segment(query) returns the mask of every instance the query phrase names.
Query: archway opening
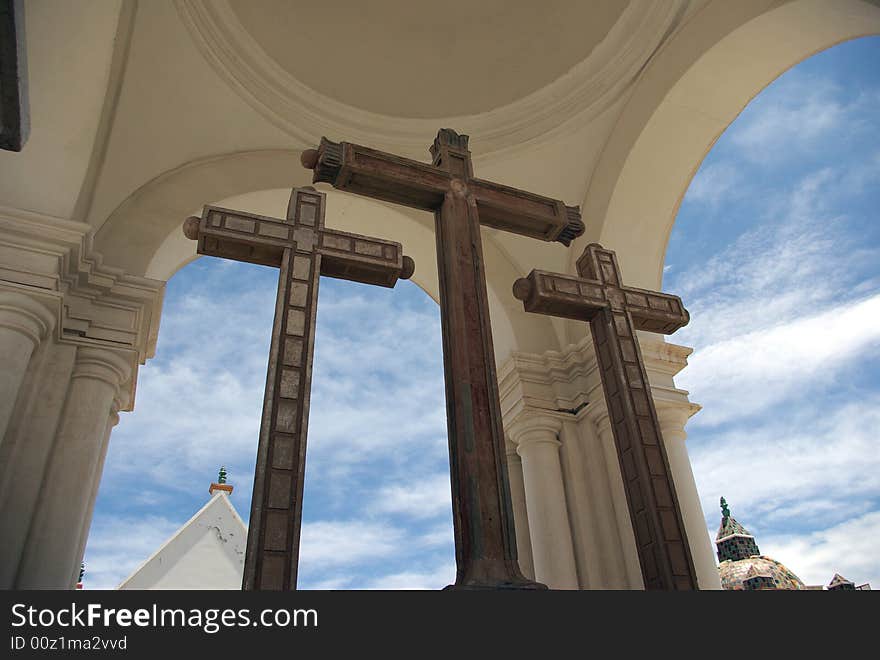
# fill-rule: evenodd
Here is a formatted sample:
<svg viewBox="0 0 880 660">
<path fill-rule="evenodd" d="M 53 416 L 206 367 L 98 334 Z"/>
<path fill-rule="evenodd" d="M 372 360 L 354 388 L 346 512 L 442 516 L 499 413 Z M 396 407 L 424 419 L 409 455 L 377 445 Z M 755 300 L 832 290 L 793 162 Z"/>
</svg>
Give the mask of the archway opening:
<svg viewBox="0 0 880 660">
<path fill-rule="evenodd" d="M 688 423 L 690 454 L 709 530 L 718 528 L 718 497 L 726 496 L 734 515 L 756 535 L 761 552 L 785 563 L 808 584 L 825 585 L 836 572 L 858 582 L 880 582 L 880 563 L 869 544 L 880 532 L 880 463 L 874 450 L 880 410 L 880 265 L 880 124 L 876 111 L 880 97 L 880 37 L 868 37 L 834 47 L 795 66 L 757 96 L 724 133 L 702 163 L 681 204 L 666 254 L 663 289 L 681 295 L 691 314 L 691 324 L 671 337 L 673 342 L 695 347 L 687 368 L 676 379 L 704 409 Z"/>
<path fill-rule="evenodd" d="M 299 588 L 441 588 L 455 579 L 439 311 L 438 307 L 417 285 L 403 280 L 392 290 L 324 278 L 320 279 L 299 575 Z M 211 499 L 206 491 L 221 465 L 227 469 L 231 503 L 246 525 L 249 512 L 265 376 L 277 285 L 277 269 L 201 257 L 182 268 L 169 280 L 157 355 L 140 370 L 137 409 L 118 426 L 109 451 L 85 557 L 87 588 L 114 588 L 135 571 Z M 219 556 L 210 545 L 243 548 L 241 528 L 233 539 L 222 525 L 236 527 L 228 518 L 200 531 L 190 555 L 208 549 L 215 562 L 188 587 L 238 588 L 241 579 L 234 552 Z M 155 588 L 180 588 L 179 573 L 158 573 Z"/>
</svg>

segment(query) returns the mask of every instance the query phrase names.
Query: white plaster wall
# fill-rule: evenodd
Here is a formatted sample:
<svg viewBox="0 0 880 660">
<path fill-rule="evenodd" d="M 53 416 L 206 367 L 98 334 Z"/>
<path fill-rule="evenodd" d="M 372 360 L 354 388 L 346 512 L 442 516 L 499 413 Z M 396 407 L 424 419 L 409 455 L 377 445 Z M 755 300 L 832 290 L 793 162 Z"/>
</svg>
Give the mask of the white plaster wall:
<svg viewBox="0 0 880 660">
<path fill-rule="evenodd" d="M 188 552 L 180 556 L 168 558 L 169 566 L 166 573 L 162 575 L 148 588 L 152 590 L 175 589 L 193 590 L 202 589 L 218 589 L 239 590 L 241 586 L 243 565 L 232 560 L 221 546 L 228 541 L 221 540 L 221 534 L 216 527 L 201 529 L 202 534 Z"/>
<path fill-rule="evenodd" d="M 31 0 L 25 3 L 25 19 L 31 129 L 29 138 L 21 152 L 0 151 L 0 204 L 63 218 L 71 217 L 87 172 L 100 119 L 110 72 L 114 41 L 122 0 L 102 0 L 98 2 L 59 2 L 51 0 Z"/>
<path fill-rule="evenodd" d="M 243 572 L 247 530 L 225 493 L 215 493 L 212 499 L 189 521 L 169 539 L 128 578 L 120 584 L 119 589 L 240 589 Z"/>
</svg>

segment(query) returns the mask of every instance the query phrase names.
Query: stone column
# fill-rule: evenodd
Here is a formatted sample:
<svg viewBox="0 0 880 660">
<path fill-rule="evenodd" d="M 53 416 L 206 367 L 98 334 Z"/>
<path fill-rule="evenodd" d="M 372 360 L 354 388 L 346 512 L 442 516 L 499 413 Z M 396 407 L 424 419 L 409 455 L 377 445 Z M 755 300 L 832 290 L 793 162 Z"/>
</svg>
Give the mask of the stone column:
<svg viewBox="0 0 880 660">
<path fill-rule="evenodd" d="M 634 534 L 632 528 L 627 499 L 611 425 L 607 410 L 597 409 L 598 413 L 594 418 L 596 429 L 601 443 L 605 461 L 605 467 L 608 477 L 617 529 L 624 561 L 627 581 L 631 589 L 644 589 L 644 582 L 642 576 Z"/>
<path fill-rule="evenodd" d="M 53 342 L 42 346 L 40 350 L 47 349 L 42 366 L 28 395 L 30 400 L 26 409 L 20 406 L 8 430 L 4 447 L 5 461 L 0 489 L 0 589 L 14 589 L 22 554 L 34 516 L 63 410 L 75 361 L 76 345 Z"/>
<path fill-rule="evenodd" d="M 522 463 L 514 445 L 509 440 L 506 444 L 506 454 L 510 491 L 514 516 L 518 559 L 520 568 L 524 575 L 530 579 L 535 579 L 535 573 L 532 553 L 524 485 Z"/>
<path fill-rule="evenodd" d="M 590 588 L 607 589 L 625 589 L 630 587 L 619 530 L 604 448 L 593 420 L 589 414 L 578 423 L 578 437 L 582 448 L 583 458 L 580 463 L 583 471 L 591 519 L 590 536 L 590 554 L 585 558 L 589 566 L 587 570 L 590 579 Z M 563 448 L 567 442 L 563 428 Z"/>
<path fill-rule="evenodd" d="M 535 579 L 553 589 L 578 589 L 579 585 L 574 555 L 570 524 L 565 495 L 559 452 L 560 442 L 557 436 L 562 425 L 559 420 L 549 416 L 531 416 L 513 424 L 509 430 L 510 436 L 522 461 L 523 479 L 528 516 L 535 574 Z"/>
<path fill-rule="evenodd" d="M 33 351 L 48 334 L 54 326 L 55 318 L 45 307 L 28 296 L 14 291 L 0 291 L 0 443 L 2 443 Z"/>
<path fill-rule="evenodd" d="M 100 470 L 112 405 L 119 392 L 120 385 L 127 380 L 130 372 L 129 363 L 121 353 L 98 347 L 79 346 L 67 398 L 47 470 L 36 514 L 30 530 L 16 586 L 20 588 L 45 588 L 68 589 L 74 586 L 78 574 L 80 543 L 83 527 L 88 527 L 93 482 L 100 479 Z"/>
<path fill-rule="evenodd" d="M 119 421 L 118 410 L 123 407 L 117 398 L 113 403 L 103 436 L 99 457 L 95 472 L 89 485 L 89 500 L 87 512 L 80 529 L 77 558 L 74 566 L 81 564 L 83 558 L 92 519 L 95 504 L 99 490 L 104 464 L 109 446 L 109 442 L 112 431 Z"/>
<path fill-rule="evenodd" d="M 664 402 L 655 398 L 655 404 L 661 428 L 661 432 L 687 535 L 700 589 L 721 589 L 720 578 L 709 538 L 706 524 L 685 443 L 687 434 L 684 428 L 688 419 L 699 407 L 687 402 Z"/>
</svg>

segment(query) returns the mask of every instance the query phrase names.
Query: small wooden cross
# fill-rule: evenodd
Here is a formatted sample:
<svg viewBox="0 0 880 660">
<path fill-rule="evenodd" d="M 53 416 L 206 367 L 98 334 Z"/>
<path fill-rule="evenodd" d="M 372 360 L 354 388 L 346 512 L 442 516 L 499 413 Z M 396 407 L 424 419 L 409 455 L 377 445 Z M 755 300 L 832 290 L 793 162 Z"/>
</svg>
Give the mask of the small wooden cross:
<svg viewBox="0 0 880 660">
<path fill-rule="evenodd" d="M 334 143 L 322 137 L 319 149 L 303 152 L 302 164 L 314 171 L 313 182 L 328 182 L 338 189 L 435 213 L 438 267 L 457 572 L 455 589 L 531 589 L 547 587 L 524 578 L 518 566 L 512 509 L 507 471 L 480 233 L 480 224 L 546 241 L 557 241 L 566 245 L 585 230 L 577 207 L 566 206 L 563 202 L 474 177 L 467 136 L 441 128 L 430 150 L 434 162 L 424 163 L 349 143 Z"/>
<path fill-rule="evenodd" d="M 279 279 L 253 491 L 243 582 L 244 590 L 291 590 L 296 588 L 302 507 L 302 498 L 319 279 L 322 275 L 393 288 L 398 279 L 407 279 L 414 273 L 414 261 L 403 254 L 399 243 L 324 228 L 325 195 L 309 187 L 293 189 L 285 221 L 212 206 L 204 207 L 201 217 L 190 217 L 183 226 L 186 237 L 198 241 L 197 253 L 281 268 Z"/>
<path fill-rule="evenodd" d="M 623 286 L 615 253 L 594 243 L 589 245 L 576 263 L 580 277 L 534 270 L 525 278 L 517 279 L 513 289 L 515 297 L 524 302 L 524 310 L 589 322 L 595 343 L 597 360 L 616 446 L 646 589 L 685 590 L 698 588 L 696 575 L 659 425 L 646 370 L 636 335 L 636 329 L 669 334 L 689 323 L 689 316 L 678 296 Z"/>
</svg>

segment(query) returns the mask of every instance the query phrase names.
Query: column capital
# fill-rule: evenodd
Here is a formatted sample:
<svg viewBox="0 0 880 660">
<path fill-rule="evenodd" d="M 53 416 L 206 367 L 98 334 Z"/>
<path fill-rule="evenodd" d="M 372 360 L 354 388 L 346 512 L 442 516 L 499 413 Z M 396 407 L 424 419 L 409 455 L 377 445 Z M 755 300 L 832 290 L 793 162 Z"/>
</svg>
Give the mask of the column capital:
<svg viewBox="0 0 880 660">
<path fill-rule="evenodd" d="M 601 400 L 593 403 L 587 410 L 587 418 L 594 424 L 597 433 L 601 435 L 611 430 L 611 422 L 605 401 Z"/>
<path fill-rule="evenodd" d="M 671 430 L 682 431 L 689 418 L 698 412 L 702 408 L 697 404 L 692 403 L 686 400 L 669 400 L 655 397 L 654 401 L 657 414 L 661 427 L 661 431 Z"/>
<path fill-rule="evenodd" d="M 534 413 L 520 416 L 506 429 L 511 442 L 516 446 L 516 452 L 520 453 L 522 447 L 536 443 L 549 443 L 558 447 L 561 443 L 557 436 L 562 427 L 562 421 L 556 417 L 549 414 Z"/>
<path fill-rule="evenodd" d="M 119 388 L 129 377 L 131 373 L 131 364 L 119 352 L 104 348 L 91 346 L 78 346 L 76 359 L 71 379 L 82 378 L 89 378 L 102 381 L 113 387 L 117 393 Z"/>
<path fill-rule="evenodd" d="M 46 307 L 27 295 L 14 291 L 0 291 L 0 327 L 16 331 L 27 337 L 36 346 L 47 336 L 54 327 L 56 320 L 54 315 Z"/>
</svg>

